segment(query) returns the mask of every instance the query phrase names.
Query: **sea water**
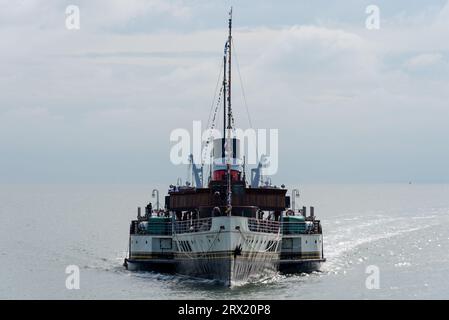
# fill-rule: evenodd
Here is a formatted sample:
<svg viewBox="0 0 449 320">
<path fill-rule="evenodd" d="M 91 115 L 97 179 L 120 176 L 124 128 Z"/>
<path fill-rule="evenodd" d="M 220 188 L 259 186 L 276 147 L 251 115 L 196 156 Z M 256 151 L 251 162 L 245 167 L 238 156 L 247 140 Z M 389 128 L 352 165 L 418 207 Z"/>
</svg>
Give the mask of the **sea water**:
<svg viewBox="0 0 449 320">
<path fill-rule="evenodd" d="M 144 207 L 150 200 L 155 206 L 155 199 L 150 196 L 155 185 L 0 185 L 0 299 L 244 299 L 449 299 L 449 185 L 435 184 L 294 185 L 301 190 L 300 198 L 296 200 L 297 207 L 315 206 L 315 214 L 322 222 L 324 237 L 324 252 L 327 262 L 323 264 L 321 271 L 309 274 L 281 275 L 229 289 L 221 287 L 212 281 L 194 279 L 182 276 L 128 271 L 122 266 L 128 245 L 129 222 L 136 216 L 137 206 Z M 67 266 L 77 266 L 79 270 L 79 289 L 67 289 Z M 165 189 L 159 186 L 162 201 Z"/>
</svg>

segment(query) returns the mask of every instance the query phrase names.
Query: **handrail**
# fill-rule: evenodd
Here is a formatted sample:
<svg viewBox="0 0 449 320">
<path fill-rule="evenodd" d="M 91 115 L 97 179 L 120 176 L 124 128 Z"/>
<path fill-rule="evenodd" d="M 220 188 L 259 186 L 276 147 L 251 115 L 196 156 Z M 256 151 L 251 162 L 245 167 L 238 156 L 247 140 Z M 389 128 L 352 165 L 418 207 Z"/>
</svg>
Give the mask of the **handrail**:
<svg viewBox="0 0 449 320">
<path fill-rule="evenodd" d="M 281 223 L 282 227 L 282 230 L 281 228 L 283 234 L 320 234 L 322 233 L 320 221 L 318 220 L 313 220 L 315 221 L 293 222 L 283 222 Z"/>
<path fill-rule="evenodd" d="M 130 234 L 151 235 L 172 235 L 173 232 L 178 234 L 185 233 L 201 232 L 210 230 L 212 226 L 212 218 L 193 219 L 180 221 L 175 221 L 172 227 L 172 221 L 163 222 L 159 221 L 160 222 L 150 221 L 151 222 L 134 220 L 131 225 Z M 270 220 L 265 220 L 253 218 L 248 218 L 248 229 L 253 232 L 276 233 L 280 232 L 285 235 L 304 234 L 321 234 L 322 232 L 321 225 L 319 220 L 299 222 L 281 222 Z M 145 225 L 140 225 L 141 223 L 145 223 Z"/>
<path fill-rule="evenodd" d="M 142 221 L 134 220 L 131 225 L 130 234 L 145 235 L 172 235 L 172 230 L 171 221 Z"/>
<path fill-rule="evenodd" d="M 249 218 L 248 221 L 248 227 L 250 231 L 255 232 L 274 233 L 278 233 L 279 231 L 280 226 L 280 222 L 276 221 L 266 220 L 257 219 L 253 218 Z"/>
<path fill-rule="evenodd" d="M 174 225 L 174 232 L 178 234 L 185 233 L 208 231 L 211 229 L 212 223 L 212 218 L 204 218 L 200 219 L 196 219 L 181 221 L 176 221 Z"/>
</svg>

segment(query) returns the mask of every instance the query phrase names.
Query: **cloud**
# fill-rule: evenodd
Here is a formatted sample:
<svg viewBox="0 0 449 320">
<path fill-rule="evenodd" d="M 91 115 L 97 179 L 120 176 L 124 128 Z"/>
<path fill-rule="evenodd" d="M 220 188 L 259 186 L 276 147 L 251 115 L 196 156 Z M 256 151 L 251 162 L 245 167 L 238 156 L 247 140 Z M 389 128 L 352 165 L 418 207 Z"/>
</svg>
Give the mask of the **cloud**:
<svg viewBox="0 0 449 320">
<path fill-rule="evenodd" d="M 107 162 L 111 165 L 128 162 L 130 155 L 149 160 L 135 172 L 157 168 L 161 178 L 169 179 L 174 170 L 184 175 L 185 168 L 171 168 L 168 158 L 168 138 L 171 130 L 180 127 L 190 129 L 192 120 L 206 121 L 219 72 L 226 32 L 226 20 L 219 29 L 206 15 L 215 7 L 198 8 L 193 1 L 81 1 L 81 30 L 73 32 L 64 28 L 64 6 L 37 1 L 23 2 L 1 2 L 0 85 L 0 144 L 10 167 L 14 168 L 14 158 L 26 151 L 30 153 L 27 161 L 37 161 L 48 156 L 48 168 L 72 164 L 96 176 L 85 156 L 97 163 Z M 266 25 L 264 12 L 252 11 L 252 19 L 259 14 L 259 25 L 234 28 L 234 41 L 252 119 L 257 128 L 280 128 L 282 159 L 286 167 L 295 167 L 299 155 L 315 155 L 301 158 L 302 170 L 293 178 L 327 178 L 320 170 L 325 166 L 330 179 L 345 180 L 338 168 L 369 168 L 370 177 L 399 177 L 393 172 L 382 172 L 388 161 L 404 162 L 420 150 L 426 150 L 425 157 L 449 161 L 449 151 L 441 145 L 449 131 L 445 119 L 449 118 L 447 85 L 448 79 L 446 54 L 449 47 L 445 41 L 446 5 L 439 14 L 427 15 L 412 23 L 413 17 L 387 20 L 379 31 L 366 31 L 362 18 L 360 24 L 342 25 L 312 24 Z M 237 125 L 248 126 L 236 60 L 234 62 L 233 102 Z M 189 28 L 158 29 L 160 20 L 182 20 Z M 52 159 L 51 155 L 65 156 L 58 149 L 68 154 L 64 164 Z M 199 18 L 205 24 L 200 28 L 190 28 Z M 148 24 L 135 26 L 137 20 Z M 240 22 L 251 17 L 239 16 Z M 435 178 L 435 171 L 427 177 Z"/>
<path fill-rule="evenodd" d="M 439 53 L 426 53 L 424 54 L 420 54 L 411 58 L 410 59 L 406 61 L 405 65 L 409 68 L 424 68 L 432 66 L 434 66 L 443 62 L 443 55 Z"/>
<path fill-rule="evenodd" d="M 82 22 L 86 22 L 88 28 L 102 28 L 120 25 L 124 25 L 129 22 L 140 17 L 144 17 L 148 18 L 161 16 L 166 16 L 181 19 L 185 19 L 191 17 L 190 8 L 184 5 L 182 1 L 172 0 L 173 1 L 153 0 L 130 0 L 126 1 L 116 0 L 99 0 L 95 1 L 83 0 L 72 3 L 80 8 L 80 15 Z M 57 26 L 58 20 L 63 22 L 65 19 L 65 9 L 68 3 L 61 2 L 56 4 L 48 1 L 38 0 L 14 1 L 0 0 L 0 23 L 3 25 L 14 25 L 22 27 L 27 25 L 53 27 Z"/>
<path fill-rule="evenodd" d="M 86 17 L 89 25 L 100 27 L 116 27 L 121 25 L 125 25 L 130 22 L 141 17 L 145 17 L 145 19 L 151 19 L 152 17 L 165 16 L 172 17 L 178 19 L 184 19 L 189 18 L 191 14 L 189 7 L 185 6 L 182 1 L 145 0 L 132 0 L 128 1 L 114 0 L 107 0 L 102 1 L 84 1 L 80 2 L 80 7 L 88 16 Z"/>
</svg>

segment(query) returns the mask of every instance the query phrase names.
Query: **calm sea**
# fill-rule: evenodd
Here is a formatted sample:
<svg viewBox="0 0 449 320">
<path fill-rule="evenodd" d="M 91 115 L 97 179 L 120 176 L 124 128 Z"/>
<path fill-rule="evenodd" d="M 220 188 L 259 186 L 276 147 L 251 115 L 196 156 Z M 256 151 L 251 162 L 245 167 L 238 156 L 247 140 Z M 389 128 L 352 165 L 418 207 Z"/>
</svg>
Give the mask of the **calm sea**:
<svg viewBox="0 0 449 320">
<path fill-rule="evenodd" d="M 379 299 L 449 298 L 449 185 L 403 184 L 380 185 L 300 185 L 301 196 L 297 205 L 315 206 L 315 213 L 322 221 L 325 245 L 324 252 L 327 259 L 320 273 L 276 277 L 226 290 L 209 281 L 192 279 L 180 276 L 141 272 L 137 273 L 126 271 L 122 265 L 126 253 L 130 220 L 136 216 L 136 206 L 144 206 L 151 198 L 152 185 L 0 185 L 0 298 L 47 299 L 57 298 L 66 299 L 257 299 Z M 67 275 L 65 271 L 68 265 L 77 265 L 80 269 L 80 290 L 67 290 L 65 284 Z M 366 282 L 371 265 L 379 269 L 379 289 L 367 289 Z M 161 188 L 161 199 L 166 190 Z"/>
</svg>

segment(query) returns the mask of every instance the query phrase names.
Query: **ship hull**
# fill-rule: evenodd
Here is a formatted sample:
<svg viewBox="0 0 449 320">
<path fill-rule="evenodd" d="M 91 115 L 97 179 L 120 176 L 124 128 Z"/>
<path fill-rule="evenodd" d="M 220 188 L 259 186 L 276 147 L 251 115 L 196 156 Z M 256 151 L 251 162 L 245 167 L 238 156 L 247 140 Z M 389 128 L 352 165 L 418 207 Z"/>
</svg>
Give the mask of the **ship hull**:
<svg viewBox="0 0 449 320">
<path fill-rule="evenodd" d="M 319 271 L 323 262 L 325 262 L 325 259 L 317 259 L 315 260 L 288 260 L 290 261 L 281 260 L 279 264 L 279 271 L 284 274 L 305 273 L 309 273 Z"/>
<path fill-rule="evenodd" d="M 326 261 L 323 256 L 323 243 L 322 234 L 312 234 L 303 233 L 301 234 L 291 232 L 286 235 L 283 235 L 279 265 L 279 271 L 284 274 L 303 273 L 308 273 L 320 270 L 322 263 Z M 296 226 L 294 223 L 289 226 L 287 222 L 284 228 L 287 231 L 293 231 L 288 229 Z"/>
<path fill-rule="evenodd" d="M 280 254 L 280 247 L 281 237 L 279 233 L 279 226 L 278 222 L 265 223 L 265 227 L 253 227 L 252 220 L 244 217 L 215 217 L 211 219 L 211 226 L 210 231 L 175 234 L 174 239 L 177 249 L 174 256 L 176 272 L 183 275 L 214 280 L 226 286 L 232 286 L 263 278 L 277 272 Z"/>
<path fill-rule="evenodd" d="M 214 280 L 223 285 L 228 287 L 242 284 L 253 281 L 259 280 L 275 274 L 278 270 L 279 254 L 271 252 L 260 252 L 244 253 L 237 255 L 231 251 L 226 252 L 208 253 L 201 257 L 193 258 L 177 258 L 176 267 L 176 272 L 188 276 L 207 279 Z"/>
<path fill-rule="evenodd" d="M 141 260 L 125 259 L 124 264 L 127 270 L 132 271 L 151 271 L 161 273 L 175 273 L 175 265 L 173 259 L 146 260 Z"/>
</svg>

